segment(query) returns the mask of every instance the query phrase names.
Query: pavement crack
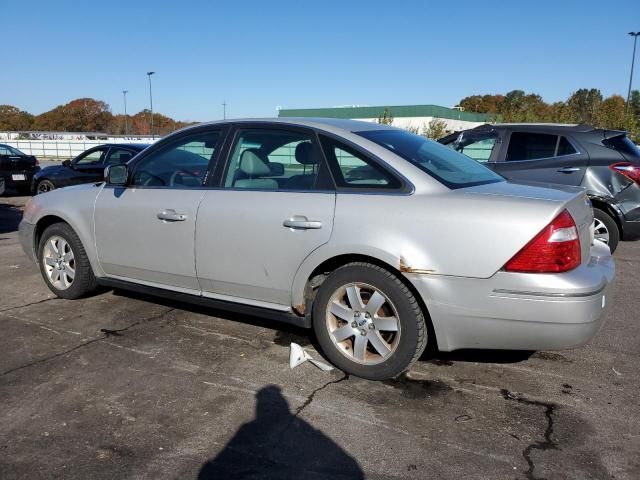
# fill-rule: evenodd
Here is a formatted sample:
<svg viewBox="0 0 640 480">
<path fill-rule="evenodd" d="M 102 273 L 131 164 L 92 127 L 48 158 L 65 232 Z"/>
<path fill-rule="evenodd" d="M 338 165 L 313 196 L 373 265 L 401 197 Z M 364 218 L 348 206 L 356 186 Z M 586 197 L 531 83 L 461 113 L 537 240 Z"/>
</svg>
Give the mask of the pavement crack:
<svg viewBox="0 0 640 480">
<path fill-rule="evenodd" d="M 168 314 L 176 310 L 175 308 L 171 308 L 158 315 L 136 321 L 125 327 L 124 328 L 112 330 L 103 328 L 99 331 L 105 335 L 81 343 L 73 347 L 40 359 L 5 371 L 0 373 L 0 377 L 34 366 L 45 363 L 83 348 L 92 344 L 106 339 L 112 336 L 122 336 L 122 332 L 126 331 L 142 323 L 161 319 Z M 43 302 L 35 302 L 39 304 Z"/>
<path fill-rule="evenodd" d="M 515 401 L 520 403 L 544 408 L 547 425 L 544 434 L 544 439 L 530 444 L 522 451 L 522 455 L 528 465 L 528 469 L 524 474 L 528 480 L 545 480 L 545 477 L 538 477 L 534 475 L 535 468 L 535 464 L 531 456 L 532 450 L 538 450 L 542 451 L 559 449 L 557 442 L 552 439 L 554 428 L 554 414 L 556 407 L 554 403 L 528 399 L 520 395 L 518 395 L 506 389 L 501 389 L 500 392 L 505 400 Z"/>
<path fill-rule="evenodd" d="M 37 301 L 36 301 L 21 305 L 17 306 L 10 307 L 0 310 L 0 313 L 3 313 L 28 307 L 31 306 L 41 304 L 47 302 L 56 300 L 60 300 L 60 298 L 56 297 L 52 297 Z"/>
<path fill-rule="evenodd" d="M 309 394 L 304 402 L 301 406 L 297 408 L 293 416 L 294 418 L 299 416 L 299 415 L 308 405 L 312 403 L 316 394 L 331 385 L 339 383 L 349 379 L 349 375 L 345 373 L 344 376 L 336 380 L 330 381 L 315 389 Z"/>
</svg>

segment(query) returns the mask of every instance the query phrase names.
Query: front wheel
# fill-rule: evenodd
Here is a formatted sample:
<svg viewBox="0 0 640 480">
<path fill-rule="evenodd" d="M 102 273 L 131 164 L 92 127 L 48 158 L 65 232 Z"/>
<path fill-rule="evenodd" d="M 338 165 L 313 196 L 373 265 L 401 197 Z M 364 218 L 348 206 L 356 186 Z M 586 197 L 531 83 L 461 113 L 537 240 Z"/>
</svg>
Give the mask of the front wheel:
<svg viewBox="0 0 640 480">
<path fill-rule="evenodd" d="M 50 180 L 44 179 L 45 180 L 41 180 L 37 183 L 36 190 L 36 195 L 39 194 L 45 193 L 53 190 L 56 188 L 54 184 Z"/>
<path fill-rule="evenodd" d="M 84 296 L 97 289 L 97 283 L 88 258 L 80 239 L 72 228 L 67 223 L 57 223 L 46 228 L 42 235 L 38 250 L 38 256 L 41 273 L 49 289 L 58 297 L 68 299 L 76 299 Z"/>
<path fill-rule="evenodd" d="M 611 253 L 614 253 L 619 243 L 620 233 L 617 225 L 614 219 L 609 214 L 602 210 L 594 208 L 594 238 L 605 243 L 609 246 Z"/>
<path fill-rule="evenodd" d="M 328 359 L 339 368 L 347 373 L 373 380 L 381 380 L 395 377 L 411 367 L 427 346 L 427 331 L 425 318 L 416 298 L 403 282 L 396 275 L 374 264 L 356 262 L 338 268 L 322 283 L 313 304 L 313 327 L 319 343 Z"/>
</svg>

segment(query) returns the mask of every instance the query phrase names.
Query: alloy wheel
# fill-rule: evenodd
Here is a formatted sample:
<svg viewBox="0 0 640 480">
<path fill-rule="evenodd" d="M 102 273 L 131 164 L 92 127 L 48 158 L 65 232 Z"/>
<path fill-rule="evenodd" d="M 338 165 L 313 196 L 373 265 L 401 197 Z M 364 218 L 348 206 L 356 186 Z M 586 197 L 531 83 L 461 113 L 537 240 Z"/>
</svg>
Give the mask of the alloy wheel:
<svg viewBox="0 0 640 480">
<path fill-rule="evenodd" d="M 65 290 L 71 286 L 74 280 L 76 267 L 74 254 L 69 243 L 63 238 L 59 236 L 52 236 L 47 241 L 43 249 L 42 260 L 48 280 L 56 289 Z"/>
<path fill-rule="evenodd" d="M 39 182 L 37 186 L 37 192 L 35 193 L 40 194 L 45 193 L 51 191 L 55 189 L 55 187 L 51 181 L 47 180 L 42 180 L 44 181 Z"/>
<path fill-rule="evenodd" d="M 330 298 L 326 311 L 326 326 L 329 332 L 331 340 L 340 352 L 352 361 L 366 365 L 372 365 L 385 361 L 398 347 L 401 331 L 399 317 L 396 308 L 389 298 L 380 290 L 370 285 L 363 283 L 349 283 L 338 288 Z"/>
<path fill-rule="evenodd" d="M 607 227 L 604 222 L 595 217 L 594 222 L 594 235 L 595 239 L 599 240 L 607 244 L 609 244 L 610 235 Z"/>
</svg>

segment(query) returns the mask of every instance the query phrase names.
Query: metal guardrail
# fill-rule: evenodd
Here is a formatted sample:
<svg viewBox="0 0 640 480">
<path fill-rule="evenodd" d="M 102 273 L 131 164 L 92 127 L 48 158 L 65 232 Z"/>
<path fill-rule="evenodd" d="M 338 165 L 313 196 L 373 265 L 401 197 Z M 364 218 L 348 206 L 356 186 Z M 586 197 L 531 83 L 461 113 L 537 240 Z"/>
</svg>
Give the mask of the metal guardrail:
<svg viewBox="0 0 640 480">
<path fill-rule="evenodd" d="M 33 155 L 40 159 L 47 160 L 60 160 L 71 159 L 90 148 L 107 143 L 152 143 L 158 139 L 153 140 L 149 138 L 142 139 L 121 137 L 115 138 L 112 137 L 107 140 L 39 140 L 32 139 L 16 140 L 0 140 L 1 143 L 15 147 L 28 155 Z"/>
</svg>

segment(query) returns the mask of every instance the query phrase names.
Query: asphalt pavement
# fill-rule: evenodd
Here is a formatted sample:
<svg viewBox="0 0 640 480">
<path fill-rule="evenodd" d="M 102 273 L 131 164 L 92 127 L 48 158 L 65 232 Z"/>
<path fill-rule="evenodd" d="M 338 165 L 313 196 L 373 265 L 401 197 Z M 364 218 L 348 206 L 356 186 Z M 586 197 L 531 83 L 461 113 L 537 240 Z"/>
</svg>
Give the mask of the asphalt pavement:
<svg viewBox="0 0 640 480">
<path fill-rule="evenodd" d="M 95 479 L 132 478 L 225 479 L 229 478 L 346 479 L 462 479 L 640 479 L 640 242 L 622 242 L 616 254 L 617 268 L 616 289 L 606 325 L 589 345 L 573 350 L 525 355 L 511 352 L 477 351 L 425 355 L 407 375 L 397 380 L 375 383 L 335 372 L 325 373 L 307 363 L 289 370 L 289 345 L 294 340 L 319 359 L 310 332 L 255 317 L 235 315 L 119 291 L 107 291 L 76 302 L 53 298 L 36 267 L 24 256 L 17 239 L 17 226 L 27 197 L 2 197 L 0 207 L 0 479 Z"/>
</svg>

